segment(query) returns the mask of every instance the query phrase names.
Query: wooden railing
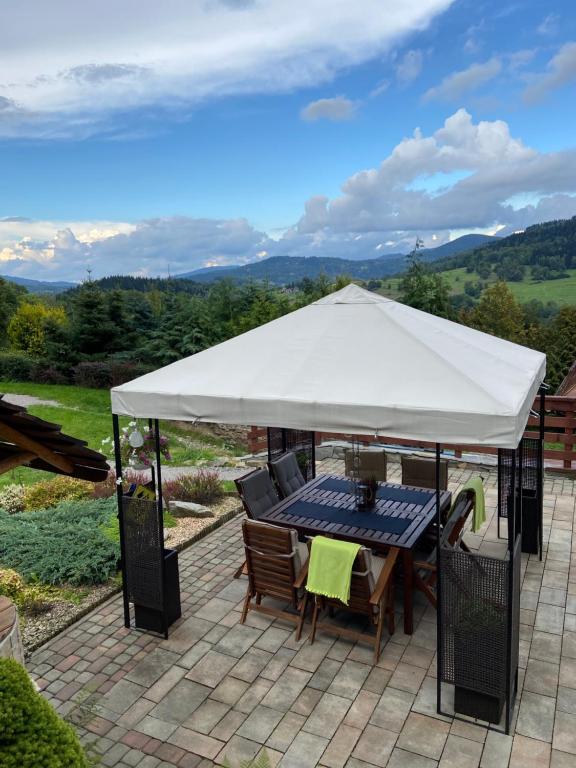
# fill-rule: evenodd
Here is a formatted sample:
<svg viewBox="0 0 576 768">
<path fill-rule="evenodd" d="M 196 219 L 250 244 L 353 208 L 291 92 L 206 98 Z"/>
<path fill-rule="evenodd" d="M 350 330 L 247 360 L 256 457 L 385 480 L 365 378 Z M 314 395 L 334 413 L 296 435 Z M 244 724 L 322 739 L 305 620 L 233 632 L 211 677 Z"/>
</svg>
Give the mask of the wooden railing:
<svg viewBox="0 0 576 768">
<path fill-rule="evenodd" d="M 551 469 L 576 470 L 576 398 L 553 396 L 546 396 L 545 435 L 545 448 L 544 455 L 546 467 Z M 267 433 L 265 428 L 250 427 L 248 437 L 249 451 L 254 454 L 267 450 Z M 433 448 L 435 444 L 428 442 L 418 442 L 396 438 L 361 436 L 361 440 L 366 443 L 378 442 L 421 448 Z M 483 446 L 465 445 L 447 445 L 443 446 L 454 451 L 458 458 L 464 453 L 495 453 L 496 449 Z M 317 443 L 327 440 L 347 440 L 351 438 L 351 434 L 333 433 L 317 433 Z M 539 420 L 535 417 L 530 417 L 526 436 L 533 436 L 533 430 L 538 428 Z M 534 410 L 539 412 L 540 404 L 539 397 L 534 404 Z"/>
</svg>

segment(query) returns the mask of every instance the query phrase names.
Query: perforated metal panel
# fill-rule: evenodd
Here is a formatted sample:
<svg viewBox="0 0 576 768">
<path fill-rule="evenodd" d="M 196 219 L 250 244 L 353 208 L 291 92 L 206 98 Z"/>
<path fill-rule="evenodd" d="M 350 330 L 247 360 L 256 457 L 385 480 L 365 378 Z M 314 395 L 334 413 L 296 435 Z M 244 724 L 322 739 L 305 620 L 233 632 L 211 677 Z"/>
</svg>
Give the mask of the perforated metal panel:
<svg viewBox="0 0 576 768">
<path fill-rule="evenodd" d="M 539 438 L 522 438 L 522 450 L 516 450 L 516 492 L 519 488 L 520 476 L 522 477 L 522 485 L 524 492 L 533 490 L 537 494 L 541 494 L 543 478 L 541 459 L 540 442 Z M 509 511 L 511 495 L 512 467 L 514 449 L 501 449 L 498 454 L 498 475 L 500 491 L 499 500 L 499 516 L 507 519 Z M 520 468 L 520 455 L 522 459 L 522 465 Z"/>
<path fill-rule="evenodd" d="M 441 580 L 441 599 L 439 607 L 441 622 L 442 647 L 440 675 L 442 680 L 477 692 L 499 697 L 505 694 L 508 675 L 507 664 L 507 641 L 508 621 L 515 620 L 509 602 L 509 561 L 466 552 L 459 549 L 442 548 L 440 554 Z"/>
<path fill-rule="evenodd" d="M 306 481 L 313 479 L 315 476 L 315 433 L 310 431 L 283 429 L 282 428 L 268 428 L 268 457 L 270 461 L 289 451 L 295 452 L 297 457 L 300 469 Z"/>
<path fill-rule="evenodd" d="M 122 501 L 125 562 L 125 578 L 129 601 L 144 607 L 152 609 L 163 610 L 162 581 L 163 554 L 160 524 L 157 502 L 151 500 L 123 497 Z"/>
</svg>

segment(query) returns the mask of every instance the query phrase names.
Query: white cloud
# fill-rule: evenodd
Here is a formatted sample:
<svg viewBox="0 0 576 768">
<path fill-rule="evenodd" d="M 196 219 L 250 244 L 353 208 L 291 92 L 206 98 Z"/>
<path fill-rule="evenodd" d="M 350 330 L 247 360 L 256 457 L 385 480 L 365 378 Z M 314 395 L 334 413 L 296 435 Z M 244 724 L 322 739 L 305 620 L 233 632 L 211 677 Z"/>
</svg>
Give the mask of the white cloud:
<svg viewBox="0 0 576 768">
<path fill-rule="evenodd" d="M 8 2 L 2 12 L 2 71 L 0 75 L 0 136 L 80 137 L 98 133 L 116 135 L 111 115 L 141 108 L 178 113 L 207 98 L 235 93 L 281 92 L 328 82 L 340 69 L 364 62 L 386 51 L 410 34 L 427 27 L 436 16 L 446 10 L 455 0 L 389 0 L 384 14 L 380 0 L 298 0 L 237 1 L 207 0 L 203 2 L 141 0 L 135 4 L 119 4 L 117 0 L 83 3 L 61 0 L 55 5 L 44 0 L 26 0 L 25 8 Z"/>
<path fill-rule="evenodd" d="M 536 30 L 538 34 L 545 36 L 555 36 L 559 30 L 560 20 L 560 16 L 555 13 L 549 13 L 538 26 Z"/>
<path fill-rule="evenodd" d="M 534 77 L 532 81 L 524 92 L 523 97 L 527 103 L 534 103 L 540 101 L 546 97 L 548 93 L 567 84 L 576 78 L 576 42 L 570 42 L 562 46 L 549 62 L 545 73 Z"/>
<path fill-rule="evenodd" d="M 492 58 L 484 63 L 472 65 L 466 69 L 452 73 L 443 79 L 439 85 L 429 89 L 423 96 L 423 101 L 457 101 L 467 93 L 477 89 L 497 76 L 501 70 L 501 61 L 497 58 Z"/>
<path fill-rule="evenodd" d="M 255 229 L 246 219 L 197 219 L 186 217 L 157 218 L 140 222 L 34 222 L 15 216 L 0 221 L 0 273 L 48 279 L 81 279 L 89 266 L 96 277 L 113 273 L 153 275 L 181 274 L 208 265 L 238 264 L 278 255 L 372 258 L 410 251 L 418 235 L 429 248 L 464 233 L 473 231 L 507 234 L 537 222 L 576 215 L 576 149 L 545 153 L 536 151 L 511 134 L 506 122 L 499 120 L 474 122 L 467 110 L 459 109 L 429 136 L 417 128 L 412 136 L 400 141 L 378 167 L 360 171 L 344 181 L 340 195 L 332 199 L 318 194 L 307 199 L 301 220 L 275 238 Z"/>
<path fill-rule="evenodd" d="M 552 153 L 539 153 L 511 135 L 505 121 L 481 121 L 475 124 L 463 108 L 444 121 L 444 125 L 430 136 L 425 136 L 417 129 L 412 137 L 401 141 L 379 167 L 359 172 L 343 182 L 341 196 L 333 199 L 317 196 L 309 200 L 295 231 L 299 236 L 332 239 L 340 236 L 347 241 L 351 233 L 364 233 L 377 236 L 379 242 L 385 240 L 390 232 L 397 241 L 400 233 L 445 232 L 453 230 L 504 226 L 522 219 L 543 220 L 543 216 L 566 216 L 576 214 L 576 198 L 570 196 L 576 192 L 576 150 Z M 540 202 L 517 209 L 508 200 L 521 193 L 530 193 L 530 199 Z M 439 188 L 434 182 L 437 177 L 446 179 L 446 185 Z M 431 178 L 431 183 L 422 185 L 422 178 Z"/>
<path fill-rule="evenodd" d="M 396 67 L 396 76 L 400 83 L 405 84 L 409 84 L 417 78 L 422 70 L 424 55 L 421 50 L 415 49 L 406 52 Z"/>
<path fill-rule="evenodd" d="M 338 96 L 331 98 L 323 98 L 312 102 L 302 109 L 300 115 L 302 119 L 309 122 L 313 122 L 324 119 L 336 122 L 346 121 L 351 119 L 355 116 L 357 103 L 343 96 Z"/>
</svg>

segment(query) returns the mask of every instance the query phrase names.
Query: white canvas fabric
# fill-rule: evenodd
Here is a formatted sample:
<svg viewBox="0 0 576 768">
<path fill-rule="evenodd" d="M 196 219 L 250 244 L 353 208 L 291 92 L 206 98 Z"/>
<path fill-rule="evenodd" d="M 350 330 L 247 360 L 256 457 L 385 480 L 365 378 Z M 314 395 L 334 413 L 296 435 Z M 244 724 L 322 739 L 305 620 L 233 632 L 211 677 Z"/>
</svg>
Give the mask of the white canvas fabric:
<svg viewBox="0 0 576 768">
<path fill-rule="evenodd" d="M 132 416 L 287 428 L 386 436 L 446 443 L 515 447 L 522 436 L 532 403 L 545 374 L 546 359 L 544 354 L 414 309 L 351 284 L 341 290 L 267 324 L 111 390 L 113 413 Z"/>
</svg>

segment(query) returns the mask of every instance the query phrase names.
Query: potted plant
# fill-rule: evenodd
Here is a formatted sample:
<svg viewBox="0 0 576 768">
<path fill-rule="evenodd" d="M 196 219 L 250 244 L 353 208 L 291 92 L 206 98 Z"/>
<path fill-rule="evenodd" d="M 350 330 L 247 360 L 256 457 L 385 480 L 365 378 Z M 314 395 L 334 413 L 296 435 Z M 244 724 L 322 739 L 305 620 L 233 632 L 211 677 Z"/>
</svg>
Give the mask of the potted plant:
<svg viewBox="0 0 576 768">
<path fill-rule="evenodd" d="M 505 696 L 506 654 L 505 650 L 506 622 L 507 618 L 505 608 L 496 602 L 463 594 L 456 621 L 453 626 L 454 654 L 455 712 L 493 723 L 500 722 Z"/>
<path fill-rule="evenodd" d="M 301 472 L 303 476 L 306 481 L 309 479 L 308 474 L 310 463 L 307 453 L 304 451 L 297 451 L 296 454 L 296 459 Z"/>
</svg>

